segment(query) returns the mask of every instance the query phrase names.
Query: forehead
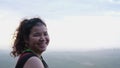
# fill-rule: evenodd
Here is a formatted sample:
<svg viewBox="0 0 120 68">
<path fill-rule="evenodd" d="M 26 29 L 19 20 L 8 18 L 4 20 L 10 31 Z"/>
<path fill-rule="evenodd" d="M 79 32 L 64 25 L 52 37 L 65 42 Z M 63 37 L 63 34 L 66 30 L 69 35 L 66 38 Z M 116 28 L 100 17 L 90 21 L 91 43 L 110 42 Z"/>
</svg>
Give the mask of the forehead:
<svg viewBox="0 0 120 68">
<path fill-rule="evenodd" d="M 31 30 L 31 32 L 46 32 L 47 31 L 47 27 L 44 25 L 38 25 L 34 26 Z"/>
</svg>

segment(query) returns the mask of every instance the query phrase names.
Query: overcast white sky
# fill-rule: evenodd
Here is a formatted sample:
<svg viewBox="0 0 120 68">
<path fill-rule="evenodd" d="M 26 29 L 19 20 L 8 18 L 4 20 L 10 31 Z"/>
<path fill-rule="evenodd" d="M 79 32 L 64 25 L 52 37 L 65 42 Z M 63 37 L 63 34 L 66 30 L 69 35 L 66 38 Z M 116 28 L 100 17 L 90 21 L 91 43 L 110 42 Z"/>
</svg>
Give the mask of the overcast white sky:
<svg viewBox="0 0 120 68">
<path fill-rule="evenodd" d="M 45 21 L 48 26 L 48 30 L 50 35 L 51 41 L 48 47 L 48 50 L 90 50 L 108 48 L 120 48 L 120 0 L 13 0 L 0 0 L 0 42 L 0 49 L 10 49 L 11 47 L 11 36 L 21 20 L 24 18 L 39 17 L 40 17 Z"/>
</svg>

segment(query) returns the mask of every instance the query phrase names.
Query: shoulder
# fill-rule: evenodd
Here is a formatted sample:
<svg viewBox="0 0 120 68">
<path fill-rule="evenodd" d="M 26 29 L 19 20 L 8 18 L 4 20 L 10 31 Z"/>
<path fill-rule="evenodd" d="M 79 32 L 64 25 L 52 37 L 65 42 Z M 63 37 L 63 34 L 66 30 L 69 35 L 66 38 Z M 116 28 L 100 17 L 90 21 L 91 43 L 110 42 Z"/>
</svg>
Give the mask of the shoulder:
<svg viewBox="0 0 120 68">
<path fill-rule="evenodd" d="M 30 57 L 27 61 L 24 66 L 24 68 L 44 68 L 42 61 L 37 57 L 35 56 L 31 57 Z"/>
</svg>

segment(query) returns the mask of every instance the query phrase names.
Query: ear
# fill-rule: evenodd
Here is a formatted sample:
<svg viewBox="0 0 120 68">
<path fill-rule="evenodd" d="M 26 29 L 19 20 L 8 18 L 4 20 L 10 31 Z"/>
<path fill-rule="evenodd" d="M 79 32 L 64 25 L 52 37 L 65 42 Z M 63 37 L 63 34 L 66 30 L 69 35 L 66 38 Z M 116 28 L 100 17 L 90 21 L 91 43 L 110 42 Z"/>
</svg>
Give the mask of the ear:
<svg viewBox="0 0 120 68">
<path fill-rule="evenodd" d="M 25 40 L 25 43 L 28 44 L 30 42 L 27 40 Z"/>
<path fill-rule="evenodd" d="M 27 40 L 25 40 L 25 45 L 28 49 L 29 47 L 28 44 L 29 46 L 29 41 Z"/>
<path fill-rule="evenodd" d="M 24 38 L 24 41 L 27 45 L 29 42 L 30 41 L 26 38 Z"/>
</svg>

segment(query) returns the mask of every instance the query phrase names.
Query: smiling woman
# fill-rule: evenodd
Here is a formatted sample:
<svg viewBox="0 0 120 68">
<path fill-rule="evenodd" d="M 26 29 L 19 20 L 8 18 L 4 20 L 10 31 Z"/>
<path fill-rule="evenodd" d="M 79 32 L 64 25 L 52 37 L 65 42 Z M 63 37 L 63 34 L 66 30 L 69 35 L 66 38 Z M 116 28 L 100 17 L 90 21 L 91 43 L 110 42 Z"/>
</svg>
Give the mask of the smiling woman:
<svg viewBox="0 0 120 68">
<path fill-rule="evenodd" d="M 46 49 L 49 43 L 49 36 L 47 32 L 47 27 L 45 23 L 39 18 L 32 18 L 30 19 L 24 19 L 20 24 L 15 33 L 15 41 L 14 41 L 12 54 L 16 57 L 16 56 L 20 56 L 15 68 L 48 68 L 48 66 L 44 60 L 43 61 L 42 54 Z"/>
</svg>

